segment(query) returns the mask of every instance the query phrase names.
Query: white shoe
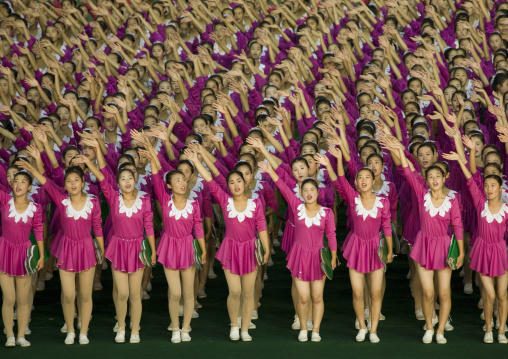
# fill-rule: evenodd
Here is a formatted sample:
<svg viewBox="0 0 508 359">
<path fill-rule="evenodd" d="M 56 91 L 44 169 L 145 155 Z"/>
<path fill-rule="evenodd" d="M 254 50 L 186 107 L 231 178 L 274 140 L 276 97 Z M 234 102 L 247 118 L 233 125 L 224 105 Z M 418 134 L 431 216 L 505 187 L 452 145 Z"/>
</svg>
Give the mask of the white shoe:
<svg viewBox="0 0 508 359">
<path fill-rule="evenodd" d="M 31 333 L 31 331 L 29 327 L 27 326 L 25 329 L 25 333 L 23 334 L 27 335 L 30 335 Z"/>
<path fill-rule="evenodd" d="M 432 325 L 433 327 L 438 323 L 439 319 L 437 316 L 436 316 L 432 318 Z M 424 324 L 423 329 L 423 330 L 427 330 L 426 324 Z"/>
<path fill-rule="evenodd" d="M 189 334 L 190 330 L 182 330 L 181 333 L 181 338 L 182 342 L 187 342 L 191 341 L 191 338 Z"/>
<path fill-rule="evenodd" d="M 238 326 L 232 326 L 230 330 L 230 339 L 234 341 L 240 340 L 239 339 L 240 337 L 239 328 Z"/>
<path fill-rule="evenodd" d="M 368 331 L 367 329 L 360 329 L 356 337 L 356 341 L 359 342 L 363 342 Z"/>
<path fill-rule="evenodd" d="M 209 271 L 208 275 L 208 279 L 216 279 L 217 277 L 217 275 L 212 271 L 214 270 L 210 271 Z"/>
<path fill-rule="evenodd" d="M 268 267 L 272 267 L 274 264 L 270 256 L 268 263 L 267 261 L 267 265 Z M 273 255 L 274 254 L 276 253 L 273 251 L 273 249 L 272 248 Z"/>
<path fill-rule="evenodd" d="M 37 281 L 36 286 L 36 291 L 44 291 L 45 289 L 45 282 L 41 281 Z"/>
<path fill-rule="evenodd" d="M 31 346 L 31 343 L 28 341 L 23 337 L 16 339 L 16 345 L 23 347 L 27 347 Z"/>
<path fill-rule="evenodd" d="M 268 280 L 268 277 L 266 271 L 263 278 L 264 281 Z"/>
<path fill-rule="evenodd" d="M 415 311 L 415 315 L 417 320 L 421 321 L 425 320 L 424 314 L 423 313 L 423 309 L 419 308 L 421 309 L 416 309 Z"/>
<path fill-rule="evenodd" d="M 129 343 L 134 344 L 140 343 L 140 338 L 139 333 L 131 333 L 131 334 L 130 338 Z"/>
<path fill-rule="evenodd" d="M 379 343 L 380 341 L 380 340 L 376 333 L 370 333 L 369 338 L 370 342 L 373 343 Z"/>
<path fill-rule="evenodd" d="M 89 344 L 89 340 L 87 336 L 87 334 L 80 334 L 79 339 L 79 344 L 81 345 L 85 345 Z"/>
<path fill-rule="evenodd" d="M 317 332 L 312 332 L 311 339 L 312 342 L 320 342 L 321 340 L 320 334 Z"/>
<path fill-rule="evenodd" d="M 125 330 L 119 330 L 116 335 L 115 340 L 116 343 L 124 343 L 125 341 Z"/>
<path fill-rule="evenodd" d="M 494 322 L 492 319 L 491 324 L 491 328 L 494 327 Z M 484 324 L 483 329 L 484 332 L 486 332 L 486 324 Z"/>
<path fill-rule="evenodd" d="M 152 291 L 152 286 L 151 282 L 148 282 L 147 285 L 147 289 L 146 287 L 147 291 L 148 292 Z"/>
<path fill-rule="evenodd" d="M 300 330 L 300 321 L 298 315 L 295 315 L 294 320 L 294 321 L 291 327 L 293 331 L 294 330 Z"/>
<path fill-rule="evenodd" d="M 472 284 L 465 284 L 463 290 L 465 294 L 470 295 L 473 293 L 473 288 Z"/>
<path fill-rule="evenodd" d="M 358 318 L 356 318 L 355 321 L 355 328 L 356 330 L 360 330 L 360 326 Z"/>
<path fill-rule="evenodd" d="M 179 317 L 183 317 L 184 312 L 184 308 L 183 305 L 180 305 L 179 308 Z"/>
<path fill-rule="evenodd" d="M 283 231 L 281 227 L 280 227 L 278 232 L 278 236 L 281 237 L 283 236 Z M 276 239 L 274 240 L 274 244 L 275 246 L 275 241 L 279 242 L 278 241 L 278 239 Z M 280 243 L 279 244 L 280 246 Z"/>
<path fill-rule="evenodd" d="M 380 321 L 383 320 L 387 319 L 386 318 L 382 313 L 380 313 L 379 318 Z"/>
<path fill-rule="evenodd" d="M 280 246 L 280 242 L 276 237 L 273 241 L 273 247 L 276 247 Z"/>
<path fill-rule="evenodd" d="M 146 292 L 148 291 L 143 291 L 142 296 L 142 300 L 146 300 L 150 299 L 150 295 Z"/>
<path fill-rule="evenodd" d="M 422 341 L 424 344 L 428 344 L 432 343 L 433 335 L 434 335 L 434 331 L 433 329 L 431 330 L 426 330 L 424 336 L 423 335 Z"/>
<path fill-rule="evenodd" d="M 298 337 L 298 341 L 303 342 L 309 341 L 308 340 L 308 335 L 307 331 L 303 330 L 300 330 Z"/>
<path fill-rule="evenodd" d="M 66 345 L 70 345 L 74 344 L 75 338 L 75 334 L 74 332 L 70 332 L 69 334 L 68 332 L 66 338 L 64 342 Z"/>
<path fill-rule="evenodd" d="M 119 325 L 117 321 L 113 329 L 113 333 L 114 331 L 115 333 L 118 332 L 119 328 Z"/>
<path fill-rule="evenodd" d="M 446 337 L 445 339 L 444 334 L 436 334 L 436 340 L 437 344 L 446 344 L 447 342 Z"/>
<path fill-rule="evenodd" d="M 506 334 L 498 334 L 498 342 L 501 344 L 508 344 L 508 340 L 505 335 Z"/>
<path fill-rule="evenodd" d="M 464 278 L 465 276 L 465 268 L 462 268 L 462 269 L 459 274 L 460 278 Z"/>
<path fill-rule="evenodd" d="M 445 325 L 445 326 L 444 330 L 447 331 L 453 331 L 454 329 L 453 325 L 451 323 L 451 317 L 449 317 Z"/>
<path fill-rule="evenodd" d="M 480 319 L 483 320 L 485 320 L 485 314 L 483 310 L 480 316 Z"/>
<path fill-rule="evenodd" d="M 48 272 L 45 274 L 45 276 L 44 280 L 47 281 L 51 280 L 53 278 L 53 274 L 52 274 Z"/>
<path fill-rule="evenodd" d="M 195 308 L 193 309 L 199 309 L 203 308 L 202 304 L 200 304 L 197 300 L 195 303 Z"/>
<path fill-rule="evenodd" d="M 195 310 L 193 310 L 192 315 L 192 319 L 200 318 L 199 317 L 199 313 Z"/>
<path fill-rule="evenodd" d="M 313 327 L 313 322 L 311 320 L 307 320 L 306 322 L 307 326 L 307 331 L 312 331 Z"/>
<path fill-rule="evenodd" d="M 203 289 L 201 289 L 198 291 L 198 295 L 197 295 L 199 299 L 202 299 L 207 298 L 207 295 Z"/>
<path fill-rule="evenodd" d="M 483 300 L 481 297 L 477 305 L 478 309 L 483 309 Z"/>
<path fill-rule="evenodd" d="M 258 313 L 258 311 L 256 310 L 254 310 L 252 316 L 251 320 L 252 319 L 253 320 L 257 320 L 259 318 Z"/>
<path fill-rule="evenodd" d="M 244 331 L 242 331 L 241 334 L 241 340 L 244 341 L 248 341 L 246 342 L 252 341 L 252 337 L 250 336 L 248 332 Z"/>
<path fill-rule="evenodd" d="M 63 333 L 67 333 L 68 331 L 67 324 L 65 324 L 61 327 L 60 332 Z"/>
<path fill-rule="evenodd" d="M 483 342 L 488 344 L 493 343 L 493 332 L 488 332 L 488 333 L 486 332 L 484 336 Z"/>
<path fill-rule="evenodd" d="M 16 346 L 16 342 L 15 337 L 10 337 L 6 339 L 5 347 L 14 347 Z"/>
<path fill-rule="evenodd" d="M 171 341 L 173 343 L 180 343 L 181 341 L 181 334 L 180 329 L 174 328 L 172 332 L 172 336 Z"/>
<path fill-rule="evenodd" d="M 365 320 L 369 319 L 370 315 L 370 311 L 367 307 L 365 310 L 364 308 L 364 316 Z"/>
</svg>

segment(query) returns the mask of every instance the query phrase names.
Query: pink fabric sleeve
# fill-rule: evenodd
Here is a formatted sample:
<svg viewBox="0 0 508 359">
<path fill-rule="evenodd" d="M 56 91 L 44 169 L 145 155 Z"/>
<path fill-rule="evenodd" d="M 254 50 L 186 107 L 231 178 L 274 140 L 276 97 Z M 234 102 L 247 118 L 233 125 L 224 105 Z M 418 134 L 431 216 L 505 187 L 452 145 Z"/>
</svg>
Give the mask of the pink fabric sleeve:
<svg viewBox="0 0 508 359">
<path fill-rule="evenodd" d="M 256 222 L 256 228 L 258 233 L 265 231 L 267 231 L 266 220 L 264 212 L 264 207 L 261 202 L 260 200 L 255 200 L 256 206 L 255 218 Z"/>
<path fill-rule="evenodd" d="M 388 198 L 390 205 L 391 221 L 397 221 L 397 214 L 398 198 L 398 194 L 395 185 L 391 182 L 392 186 L 390 186 L 390 192 Z"/>
<path fill-rule="evenodd" d="M 214 197 L 223 209 L 224 212 L 227 208 L 229 196 L 226 194 L 214 180 L 208 182 L 210 190 L 211 195 Z M 226 213 L 223 214 L 226 215 Z"/>
<path fill-rule="evenodd" d="M 201 211 L 199 206 L 196 201 L 195 203 L 194 201 L 193 216 L 193 222 L 194 232 L 195 238 L 204 238 L 204 233 L 203 229 Z"/>
<path fill-rule="evenodd" d="M 148 197 L 143 199 L 144 204 L 143 221 L 143 225 L 147 236 L 153 236 L 154 234 L 153 221 L 153 213 L 151 205 L 151 201 L 150 197 Z"/>
<path fill-rule="evenodd" d="M 275 183 L 275 184 L 281 193 L 288 203 L 289 207 L 293 210 L 294 213 L 298 213 L 297 209 L 302 203 L 289 188 L 285 182 L 279 177 L 279 178 Z"/>
<path fill-rule="evenodd" d="M 482 193 L 478 185 L 475 181 L 473 177 L 472 177 L 468 179 L 467 180 L 467 185 L 477 212 L 480 213 L 483 211 L 484 205 L 486 199 L 485 194 Z"/>
<path fill-rule="evenodd" d="M 103 193 L 107 201 L 110 206 L 113 206 L 115 199 L 118 199 L 119 192 L 117 192 L 110 184 L 106 177 L 101 181 L 100 182 L 100 186 Z"/>
<path fill-rule="evenodd" d="M 381 213 L 381 217 L 383 232 L 386 238 L 387 237 L 391 237 L 392 235 L 391 221 L 390 208 L 390 204 L 388 199 L 387 198 L 383 198 L 382 203 L 383 201 L 383 207 Z"/>
<path fill-rule="evenodd" d="M 463 223 L 461 215 L 460 207 L 457 201 L 452 201 L 451 212 L 451 224 L 453 225 L 453 229 L 455 236 L 457 240 L 463 240 Z"/>
<path fill-rule="evenodd" d="M 159 203 L 163 204 L 164 203 L 168 203 L 170 199 L 168 194 L 165 190 L 163 182 L 160 173 L 156 173 L 158 174 L 152 174 L 153 190 L 154 188 L 155 195 Z"/>
<path fill-rule="evenodd" d="M 94 204 L 92 212 L 92 226 L 95 237 L 103 237 L 102 224 L 101 212 L 101 208 L 100 199 L 96 198 L 93 200 Z"/>
<path fill-rule="evenodd" d="M 33 227 L 33 232 L 35 236 L 36 242 L 40 242 L 44 241 L 43 234 L 43 210 L 41 206 L 40 205 L 36 205 L 37 210 L 36 211 L 34 215 L 32 229 Z"/>
<path fill-rule="evenodd" d="M 415 178 L 415 174 L 412 173 L 409 167 L 404 167 L 403 170 L 403 176 L 404 176 L 411 187 L 415 192 L 419 203 L 424 200 L 423 199 L 424 194 L 425 196 L 426 191 L 425 189 L 419 181 Z"/>
<path fill-rule="evenodd" d="M 328 245 L 331 251 L 336 251 L 337 249 L 336 231 L 335 220 L 334 215 L 332 210 L 328 210 L 330 211 L 326 211 L 327 213 L 325 221 L 325 231 L 328 243 Z"/>
</svg>

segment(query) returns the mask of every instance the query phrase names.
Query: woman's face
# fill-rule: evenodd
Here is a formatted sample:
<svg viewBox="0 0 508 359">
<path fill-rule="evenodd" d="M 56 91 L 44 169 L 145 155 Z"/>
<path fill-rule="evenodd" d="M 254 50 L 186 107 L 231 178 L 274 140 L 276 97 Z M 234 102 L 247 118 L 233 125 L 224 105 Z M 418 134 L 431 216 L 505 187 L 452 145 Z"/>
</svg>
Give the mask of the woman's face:
<svg viewBox="0 0 508 359">
<path fill-rule="evenodd" d="M 179 195 L 183 195 L 186 193 L 188 184 L 188 180 L 187 180 L 185 175 L 180 174 L 176 174 L 171 177 L 170 185 L 169 183 L 168 188 L 172 189 L 172 192 Z"/>
<path fill-rule="evenodd" d="M 194 121 L 193 126 L 193 130 L 194 132 L 202 134 L 205 133 L 207 128 L 209 128 L 208 124 L 202 119 L 198 119 Z"/>
<path fill-rule="evenodd" d="M 77 150 L 70 150 L 66 152 L 64 159 L 64 163 L 66 168 L 68 168 L 70 165 L 72 159 L 76 156 L 80 154 Z"/>
<path fill-rule="evenodd" d="M 66 108 L 62 107 L 57 110 L 57 114 L 60 116 L 61 120 L 61 125 L 64 126 L 69 124 L 70 122 L 70 111 Z"/>
<path fill-rule="evenodd" d="M 192 168 L 187 164 L 185 163 L 178 165 L 177 169 L 183 173 L 184 175 L 185 181 L 188 183 L 190 181 L 193 174 Z"/>
<path fill-rule="evenodd" d="M 152 48 L 152 55 L 159 60 L 164 56 L 164 51 L 163 47 L 157 45 Z"/>
<path fill-rule="evenodd" d="M 94 130 L 98 130 L 99 132 L 101 128 L 100 128 L 95 120 L 91 119 L 85 122 L 86 128 L 87 128 L 93 131 Z"/>
<path fill-rule="evenodd" d="M 419 164 L 423 169 L 427 169 L 428 168 L 435 162 L 434 155 L 433 151 L 428 147 L 423 147 L 417 151 L 417 160 Z"/>
<path fill-rule="evenodd" d="M 317 29 L 318 23 L 315 19 L 311 18 L 309 20 L 308 18 L 307 24 L 311 29 L 311 30 L 315 31 Z"/>
<path fill-rule="evenodd" d="M 233 196 L 237 196 L 242 195 L 245 191 L 245 183 L 243 179 L 238 174 L 235 174 L 231 175 L 228 181 L 228 188 L 230 192 Z"/>
<path fill-rule="evenodd" d="M 303 200 L 304 198 L 305 203 L 309 204 L 316 203 L 318 199 L 319 193 L 318 189 L 313 182 L 307 182 L 301 189 L 301 193 Z"/>
<path fill-rule="evenodd" d="M 48 26 L 46 30 L 46 36 L 52 40 L 53 42 L 57 40 L 59 35 L 58 32 L 54 26 Z"/>
<path fill-rule="evenodd" d="M 472 138 L 475 144 L 476 153 L 481 155 L 482 150 L 485 145 L 479 138 L 475 136 L 475 137 Z"/>
<path fill-rule="evenodd" d="M 94 150 L 93 147 L 85 146 L 83 146 L 83 155 L 90 159 L 92 161 L 94 161 L 96 159 L 96 155 Z"/>
<path fill-rule="evenodd" d="M 466 71 L 462 69 L 458 69 L 457 71 L 456 69 L 455 75 L 454 77 L 458 79 L 460 82 L 462 88 L 463 88 L 467 85 L 468 79 L 467 73 Z"/>
<path fill-rule="evenodd" d="M 304 163 L 300 161 L 295 163 L 294 163 L 292 167 L 292 173 L 294 178 L 300 183 L 306 178 L 309 177 L 309 166 Z"/>
<path fill-rule="evenodd" d="M 14 180 L 15 176 L 19 171 L 18 169 L 14 168 L 9 168 L 7 172 L 7 179 L 9 184 L 12 189 L 14 189 Z"/>
<path fill-rule="evenodd" d="M 443 93 L 446 101 L 449 107 L 450 106 L 452 105 L 452 97 L 454 92 L 456 92 L 456 89 L 454 88 L 446 88 Z"/>
<path fill-rule="evenodd" d="M 486 154 L 485 155 L 484 162 L 485 164 L 494 163 L 500 165 L 498 166 L 502 166 L 502 164 L 499 158 L 495 153 L 493 149 L 491 151 Z"/>
<path fill-rule="evenodd" d="M 4 78 L 0 78 L 0 89 L 4 94 L 8 94 L 9 92 L 8 80 Z"/>
<path fill-rule="evenodd" d="M 410 102 L 416 102 L 417 100 L 413 93 L 409 92 L 405 92 L 402 98 L 402 101 L 404 105 L 405 105 Z"/>
<path fill-rule="evenodd" d="M 65 177 L 65 185 L 64 185 L 67 192 L 72 196 L 72 195 L 76 195 L 82 192 L 83 189 L 85 184 L 83 180 L 79 175 L 75 173 L 72 173 Z"/>
<path fill-rule="evenodd" d="M 281 79 L 277 76 L 275 75 L 271 75 L 269 78 L 269 83 L 274 85 L 275 86 L 279 89 L 281 89 L 282 83 Z"/>
<path fill-rule="evenodd" d="M 249 146 L 251 145 L 242 146 L 242 147 L 240 151 L 240 155 L 242 155 L 246 153 L 249 153 L 255 156 L 256 156 L 256 152 L 253 147 Z M 254 136 L 249 136 L 252 137 Z"/>
<path fill-rule="evenodd" d="M 502 186 L 494 179 L 493 178 L 489 178 L 484 181 L 484 189 L 486 197 L 490 200 L 500 198 L 503 190 Z"/>
<path fill-rule="evenodd" d="M 360 110 L 360 118 L 366 119 L 369 116 L 373 114 L 372 110 L 369 109 L 368 106 L 362 106 Z"/>
<path fill-rule="evenodd" d="M 317 136 L 313 133 L 306 133 L 302 139 L 302 143 L 304 144 L 309 143 L 316 143 L 317 145 L 318 141 Z M 301 154 L 304 155 L 303 153 Z M 307 147 L 309 147 L 308 145 Z M 303 151 L 303 147 L 302 150 Z"/>
<path fill-rule="evenodd" d="M 374 179 L 371 173 L 367 170 L 360 170 L 356 178 L 355 183 L 357 188 L 359 192 L 371 192 L 374 183 Z"/>
<path fill-rule="evenodd" d="M 367 162 L 366 164 L 367 159 L 370 155 L 375 153 L 375 151 L 369 146 L 362 148 L 360 152 L 360 156 L 361 160 L 364 165 L 367 165 Z"/>
<path fill-rule="evenodd" d="M 422 86 L 420 82 L 421 81 L 412 81 L 408 87 L 412 90 L 419 96 L 422 94 Z"/>
<path fill-rule="evenodd" d="M 166 81 L 164 81 L 159 84 L 159 91 L 166 92 L 164 93 L 170 94 L 171 92 L 172 91 L 170 82 Z"/>
<path fill-rule="evenodd" d="M 121 189 L 123 193 L 131 193 L 133 192 L 135 188 L 136 180 L 132 173 L 129 171 L 122 171 L 118 179 L 118 185 L 120 189 Z"/>
<path fill-rule="evenodd" d="M 446 179 L 440 171 L 436 169 L 432 169 L 427 175 L 426 181 L 430 188 L 435 191 L 441 189 L 444 185 Z"/>
<path fill-rule="evenodd" d="M 27 93 L 27 99 L 32 100 L 38 105 L 39 105 L 40 101 L 40 95 L 37 89 L 30 89 Z"/>
<path fill-rule="evenodd" d="M 500 36 L 496 35 L 492 35 L 489 39 L 489 45 L 491 48 L 492 52 L 494 52 L 502 48 L 503 44 L 502 39 Z"/>
<path fill-rule="evenodd" d="M 245 181 L 245 187 L 247 188 L 249 185 L 252 179 L 252 173 L 250 169 L 246 166 L 240 166 L 238 169 L 242 174 Z"/>
<path fill-rule="evenodd" d="M 372 158 L 368 160 L 367 165 L 372 171 L 373 172 L 375 176 L 380 176 L 383 170 L 383 162 L 377 157 L 372 157 Z"/>
<path fill-rule="evenodd" d="M 257 59 L 261 56 L 262 50 L 262 46 L 258 43 L 254 43 L 250 46 L 249 53 L 249 54 L 252 58 Z"/>
<path fill-rule="evenodd" d="M 322 116 L 320 115 L 324 112 L 330 111 L 331 109 L 330 105 L 329 105 L 325 103 L 321 103 L 317 108 L 317 112 L 318 116 Z"/>
<path fill-rule="evenodd" d="M 417 126 L 412 132 L 412 136 L 419 135 L 421 135 L 425 137 L 425 139 L 428 139 L 429 137 L 429 131 L 422 126 Z"/>
</svg>

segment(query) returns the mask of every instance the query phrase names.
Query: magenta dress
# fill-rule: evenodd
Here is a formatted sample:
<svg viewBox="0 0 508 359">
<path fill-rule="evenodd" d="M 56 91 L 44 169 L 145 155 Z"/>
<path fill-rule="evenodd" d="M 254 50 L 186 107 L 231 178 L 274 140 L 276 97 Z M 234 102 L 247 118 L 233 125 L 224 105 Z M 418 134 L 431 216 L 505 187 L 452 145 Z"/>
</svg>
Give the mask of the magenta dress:
<svg viewBox="0 0 508 359">
<path fill-rule="evenodd" d="M 338 176 L 338 179 L 332 183 L 339 193 L 344 195 L 344 199 L 348 204 L 348 208 L 351 208 L 350 214 L 352 219 L 352 232 L 349 234 L 347 243 L 343 248 L 343 255 L 347 262 L 347 267 L 355 270 L 361 273 L 369 273 L 383 267 L 383 264 L 379 258 L 378 251 L 381 237 L 380 232 L 380 227 L 387 238 L 392 236 L 390 207 L 390 203 L 387 197 L 381 196 L 377 196 L 372 209 L 366 210 L 363 205 L 359 193 L 352 188 L 345 176 Z"/>
<path fill-rule="evenodd" d="M 330 250 L 337 251 L 336 231 L 334 215 L 332 210 L 323 206 L 314 217 L 308 217 L 306 211 L 305 204 L 301 202 L 281 178 L 275 183 L 278 188 L 288 203 L 288 207 L 296 214 L 294 226 L 294 242 L 287 256 L 287 268 L 291 271 L 291 275 L 304 281 L 310 282 L 323 279 L 324 274 L 321 268 L 321 263 L 320 250 L 324 247 L 323 238 L 325 234 L 327 239 Z"/>
<path fill-rule="evenodd" d="M 0 207 L 1 213 L 2 235 L 0 238 L 0 271 L 11 276 L 23 276 L 27 275 L 24 263 L 27 257 L 27 250 L 32 244 L 29 238 L 32 230 L 38 243 L 43 241 L 43 211 L 41 206 L 31 201 L 25 211 L 21 214 L 17 212 L 14 203 L 14 198 L 3 191 L 0 191 Z"/>
<path fill-rule="evenodd" d="M 129 273 L 133 273 L 144 267 L 139 257 L 142 242 L 144 238 L 144 231 L 147 236 L 154 236 L 153 223 L 153 212 L 151 206 L 151 199 L 146 193 L 138 190 L 137 197 L 134 203 L 131 207 L 127 207 L 124 202 L 123 197 L 118 190 L 114 189 L 105 178 L 99 183 L 103 193 L 110 207 L 110 215 L 112 219 L 113 231 L 109 244 L 106 250 L 105 257 L 111 261 L 112 268 L 117 271 Z"/>
<path fill-rule="evenodd" d="M 257 233 L 267 231 L 263 205 L 259 199 L 248 199 L 246 208 L 243 212 L 239 212 L 235 209 L 234 204 L 233 197 L 226 194 L 216 182 L 208 182 L 212 196 L 215 198 L 222 208 L 226 231 L 225 236 L 215 257 L 222 263 L 223 269 L 240 276 L 253 272 L 257 268 L 257 263 L 255 255 L 255 241 L 257 237 Z"/>
<path fill-rule="evenodd" d="M 192 242 L 194 238 L 204 238 L 204 233 L 202 225 L 203 220 L 198 202 L 190 199 L 188 199 L 184 209 L 178 210 L 174 205 L 172 197 L 165 191 L 164 184 L 159 174 L 152 175 L 155 194 L 161 206 L 164 226 L 159 245 L 157 249 L 158 261 L 166 268 L 178 270 L 182 270 L 187 269 L 194 264 L 194 252 Z"/>
<path fill-rule="evenodd" d="M 488 208 L 488 201 L 483 193 L 475 182 L 473 178 L 467 179 L 467 185 L 471 194 L 476 211 L 478 220 L 478 236 L 473 246 L 470 255 L 471 259 L 470 268 L 484 276 L 495 277 L 504 275 L 508 269 L 508 255 L 504 238 L 507 232 L 508 218 L 508 206 L 504 203 L 499 211 L 493 215 Z"/>
<path fill-rule="evenodd" d="M 448 267 L 446 262 L 451 240 L 450 236 L 448 232 L 450 225 L 453 225 L 453 231 L 457 240 L 463 240 L 463 226 L 461 216 L 461 208 L 458 198 L 454 196 L 447 195 L 445 199 L 439 208 L 434 207 L 432 203 L 430 191 L 426 189 L 415 177 L 409 167 L 403 168 L 404 175 L 415 194 L 418 201 L 420 222 L 421 226 L 416 238 L 415 243 L 411 252 L 411 258 L 417 262 L 424 268 L 428 270 L 440 270 Z"/>
<path fill-rule="evenodd" d="M 98 198 L 92 195 L 87 195 L 85 206 L 79 212 L 73 208 L 69 197 L 61 193 L 57 186 L 48 178 L 44 186 L 44 188 L 53 200 L 60 213 L 59 217 L 61 225 L 61 239 L 55 254 L 57 261 L 57 266 L 65 271 L 78 273 L 89 269 L 95 266 L 97 262 L 93 240 L 91 235 L 92 229 L 96 237 L 103 237 L 102 227 L 101 210 L 100 202 Z"/>
</svg>

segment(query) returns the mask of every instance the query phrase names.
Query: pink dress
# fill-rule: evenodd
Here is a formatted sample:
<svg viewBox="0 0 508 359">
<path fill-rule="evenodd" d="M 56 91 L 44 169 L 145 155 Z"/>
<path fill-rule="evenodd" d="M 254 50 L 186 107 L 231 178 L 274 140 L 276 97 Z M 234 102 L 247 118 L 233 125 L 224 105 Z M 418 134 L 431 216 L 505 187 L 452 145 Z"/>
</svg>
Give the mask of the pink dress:
<svg viewBox="0 0 508 359">
<path fill-rule="evenodd" d="M 133 273 L 144 267 L 139 257 L 139 253 L 141 249 L 141 243 L 144 238 L 144 231 L 147 236 L 154 236 L 153 223 L 153 214 L 151 206 L 151 199 L 146 193 L 138 190 L 137 197 L 134 203 L 131 207 L 127 207 L 124 202 L 122 194 L 111 186 L 107 180 L 105 178 L 99 183 L 103 193 L 110 207 L 110 215 L 112 219 L 113 233 L 110 241 L 106 250 L 105 257 L 110 260 L 114 270 L 129 273 Z"/>
<path fill-rule="evenodd" d="M 155 194 L 161 206 L 164 226 L 163 230 L 157 251 L 158 261 L 166 268 L 181 270 L 187 269 L 194 264 L 194 252 L 192 242 L 194 238 L 204 238 L 204 234 L 202 224 L 203 220 L 198 202 L 188 199 L 184 209 L 178 210 L 174 205 L 172 197 L 165 191 L 164 184 L 159 174 L 152 176 Z"/>
<path fill-rule="evenodd" d="M 291 271 L 291 275 L 304 281 L 310 282 L 323 279 L 324 274 L 321 268 L 321 263 L 320 250 L 324 247 L 323 238 L 325 234 L 327 239 L 330 250 L 337 251 L 336 231 L 334 215 L 332 210 L 323 206 L 314 217 L 308 217 L 306 211 L 305 204 L 301 202 L 283 181 L 280 179 L 275 183 L 278 188 L 288 203 L 288 207 L 296 214 L 294 226 L 295 226 L 294 242 L 287 256 L 287 268 Z"/>
<path fill-rule="evenodd" d="M 69 197 L 63 194 L 51 180 L 47 179 L 44 188 L 55 203 L 60 213 L 59 218 L 61 225 L 61 239 L 55 254 L 57 261 L 57 266 L 65 271 L 78 273 L 89 269 L 95 266 L 97 262 L 93 240 L 91 235 L 92 229 L 96 237 L 103 237 L 100 201 L 98 198 L 92 195 L 87 195 L 86 203 L 82 209 L 78 211 L 73 208 Z"/>
<path fill-rule="evenodd" d="M 411 252 L 411 257 L 423 267 L 428 270 L 439 270 L 447 268 L 446 262 L 451 241 L 450 236 L 448 232 L 450 225 L 453 225 L 453 231 L 457 240 L 463 240 L 463 228 L 461 216 L 461 207 L 458 198 L 454 196 L 447 195 L 445 199 L 439 208 L 434 207 L 432 203 L 430 191 L 426 189 L 415 177 L 409 168 L 407 167 L 403 169 L 404 175 L 415 194 L 418 201 L 420 222 L 421 226 L 415 240 L 415 243 Z"/>
<path fill-rule="evenodd" d="M 220 205 L 223 211 L 226 231 L 225 236 L 215 257 L 222 263 L 223 270 L 228 270 L 233 274 L 241 276 L 252 272 L 256 269 L 257 263 L 255 255 L 255 241 L 257 237 L 257 233 L 267 230 L 264 209 L 260 200 L 248 198 L 246 209 L 242 212 L 235 210 L 233 197 L 226 194 L 216 182 L 208 182 L 212 195 Z"/>
<path fill-rule="evenodd" d="M 0 191 L 0 203 L 2 231 L 2 235 L 0 238 L 0 271 L 11 276 L 23 276 L 27 275 L 24 264 L 27 257 L 27 250 L 32 244 L 29 238 L 32 229 L 36 239 L 39 242 L 43 241 L 43 211 L 40 205 L 30 202 L 26 210 L 21 214 L 17 212 L 14 203 L 14 198 L 3 191 Z"/>
<path fill-rule="evenodd" d="M 470 268 L 484 276 L 495 277 L 504 275 L 508 269 L 508 255 L 504 238 L 507 231 L 508 217 L 508 206 L 504 203 L 499 211 L 494 214 L 490 212 L 485 194 L 478 187 L 473 178 L 467 179 L 467 185 L 471 194 L 476 211 L 478 220 L 478 236 L 473 246 L 470 255 L 471 259 Z"/>
<path fill-rule="evenodd" d="M 347 267 L 355 270 L 361 273 L 369 273 L 383 267 L 383 263 L 379 260 L 378 250 L 380 243 L 380 228 L 382 228 L 384 235 L 388 237 L 392 236 L 391 224 L 390 205 L 388 198 L 381 196 L 377 196 L 372 209 L 366 210 L 363 205 L 359 193 L 354 190 L 344 176 L 339 176 L 337 180 L 332 183 L 339 193 L 343 194 L 348 204 L 352 220 L 352 232 L 350 232 L 347 245 L 343 246 L 343 255 L 347 262 Z"/>
</svg>

